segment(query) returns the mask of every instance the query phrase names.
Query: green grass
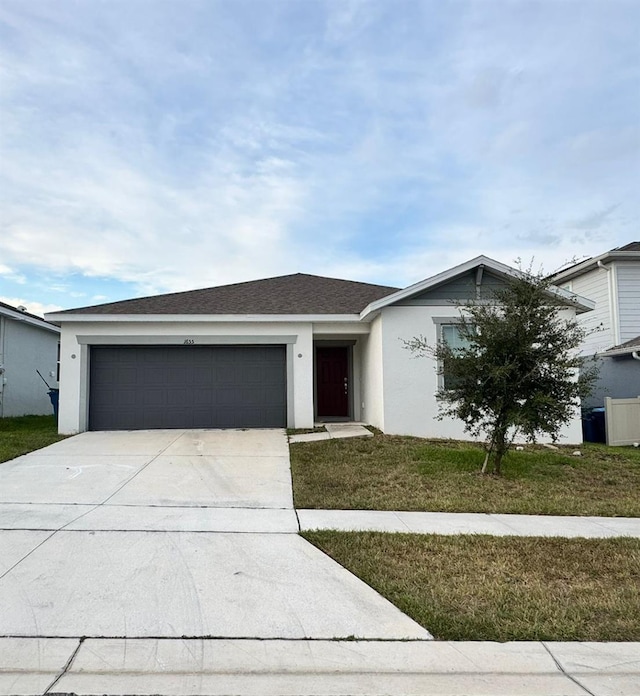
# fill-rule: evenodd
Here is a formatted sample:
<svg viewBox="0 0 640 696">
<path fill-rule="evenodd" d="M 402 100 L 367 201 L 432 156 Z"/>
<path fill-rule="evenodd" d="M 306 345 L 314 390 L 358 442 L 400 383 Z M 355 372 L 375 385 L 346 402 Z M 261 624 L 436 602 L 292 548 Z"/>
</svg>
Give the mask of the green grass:
<svg viewBox="0 0 640 696">
<path fill-rule="evenodd" d="M 581 539 L 391 534 L 371 532 L 304 532 L 304 537 L 358 576 L 431 632 L 436 638 L 444 640 L 487 640 L 640 641 L 640 539 Z"/>
<path fill-rule="evenodd" d="M 291 444 L 291 454 L 295 504 L 298 508 L 396 510 L 612 516 L 640 516 L 640 450 L 632 448 L 609 448 L 603 445 L 583 445 L 583 457 L 571 457 L 572 447 L 555 452 L 542 447 L 527 446 L 524 452 L 511 452 L 504 463 L 504 476 L 481 476 L 480 469 L 484 457 L 482 448 L 472 443 L 433 440 L 377 434 L 373 438 L 334 440 Z"/>
<path fill-rule="evenodd" d="M 23 417 L 6 418 L 0 419 L 0 462 L 4 462 L 19 456 L 41 448 L 58 441 L 66 437 L 57 433 L 57 426 L 54 416 L 21 416 Z"/>
</svg>

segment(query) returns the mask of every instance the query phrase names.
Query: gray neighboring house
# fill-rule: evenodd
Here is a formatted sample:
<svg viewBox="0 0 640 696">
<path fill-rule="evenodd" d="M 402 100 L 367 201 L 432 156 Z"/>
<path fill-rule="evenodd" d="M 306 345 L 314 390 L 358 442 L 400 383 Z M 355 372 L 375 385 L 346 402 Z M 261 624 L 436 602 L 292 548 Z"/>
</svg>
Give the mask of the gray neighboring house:
<svg viewBox="0 0 640 696">
<path fill-rule="evenodd" d="M 584 402 L 583 406 L 587 408 L 603 406 L 605 397 L 618 398 L 632 398 L 640 396 L 640 335 L 599 354 L 599 365 L 600 369 L 598 381 L 592 393 Z"/>
<path fill-rule="evenodd" d="M 0 302 L 0 417 L 31 415 L 47 415 L 53 413 L 52 405 L 45 385 L 35 370 L 40 371 L 51 387 L 57 388 L 60 328 L 20 308 Z"/>
<path fill-rule="evenodd" d="M 591 395 L 583 400 L 583 408 L 603 407 L 605 397 L 618 398 L 629 398 L 640 396 L 640 241 L 635 241 L 573 265 L 554 275 L 553 280 L 557 286 L 595 301 L 595 310 L 577 317 L 583 326 L 592 332 L 586 339 L 580 352 L 586 357 L 597 356 L 600 371 L 597 383 Z"/>
</svg>

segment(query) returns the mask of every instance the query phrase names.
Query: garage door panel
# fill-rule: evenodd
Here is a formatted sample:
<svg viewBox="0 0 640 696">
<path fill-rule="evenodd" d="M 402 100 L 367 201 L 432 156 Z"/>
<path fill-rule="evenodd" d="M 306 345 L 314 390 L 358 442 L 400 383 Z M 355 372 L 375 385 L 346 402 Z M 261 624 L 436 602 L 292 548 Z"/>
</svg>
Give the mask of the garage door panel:
<svg viewBox="0 0 640 696">
<path fill-rule="evenodd" d="M 133 388 L 124 388 L 116 390 L 113 389 L 109 390 L 109 398 L 115 405 L 121 408 L 134 407 L 138 405 L 139 398 L 139 394 L 137 390 Z"/>
<path fill-rule="evenodd" d="M 92 346 L 91 354 L 89 421 L 92 430 L 221 427 L 284 427 L 286 423 L 286 355 L 284 346 L 177 346 L 166 347 L 146 346 Z"/>
</svg>

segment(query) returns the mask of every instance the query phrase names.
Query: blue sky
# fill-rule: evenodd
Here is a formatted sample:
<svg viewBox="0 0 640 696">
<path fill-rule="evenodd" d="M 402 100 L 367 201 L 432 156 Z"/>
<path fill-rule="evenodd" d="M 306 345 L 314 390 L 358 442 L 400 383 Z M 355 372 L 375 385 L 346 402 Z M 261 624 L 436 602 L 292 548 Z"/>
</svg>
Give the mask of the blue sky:
<svg viewBox="0 0 640 696">
<path fill-rule="evenodd" d="M 404 286 L 482 253 L 509 264 L 519 257 L 553 270 L 570 259 L 594 255 L 640 237 L 640 4 L 635 0 L 455 1 L 169 0 L 1 0 L 0 17 L 0 299 L 37 312 L 297 272 Z"/>
</svg>

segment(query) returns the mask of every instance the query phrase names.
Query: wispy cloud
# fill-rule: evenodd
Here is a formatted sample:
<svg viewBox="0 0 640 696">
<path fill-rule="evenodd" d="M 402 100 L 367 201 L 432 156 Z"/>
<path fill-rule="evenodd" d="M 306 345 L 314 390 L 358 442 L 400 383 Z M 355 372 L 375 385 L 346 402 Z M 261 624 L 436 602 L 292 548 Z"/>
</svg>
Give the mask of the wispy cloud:
<svg viewBox="0 0 640 696">
<path fill-rule="evenodd" d="M 0 264 L 0 278 L 7 281 L 11 281 L 18 284 L 22 284 L 26 283 L 26 276 L 13 270 L 12 268 L 3 264 Z"/>
<path fill-rule="evenodd" d="M 403 285 L 482 252 L 506 262 L 534 256 L 551 268 L 576 255 L 599 253 L 637 237 L 640 144 L 639 49 L 640 10 L 634 2 L 599 3 L 513 2 L 296 2 L 140 2 L 80 3 L 5 0 L 0 8 L 2 109 L 0 186 L 3 211 L 0 241 L 6 293 L 22 280 L 59 296 L 71 274 L 66 301 L 78 305 L 78 294 L 111 298 L 110 291 L 91 285 L 111 278 L 138 295 L 301 271 Z"/>
</svg>

